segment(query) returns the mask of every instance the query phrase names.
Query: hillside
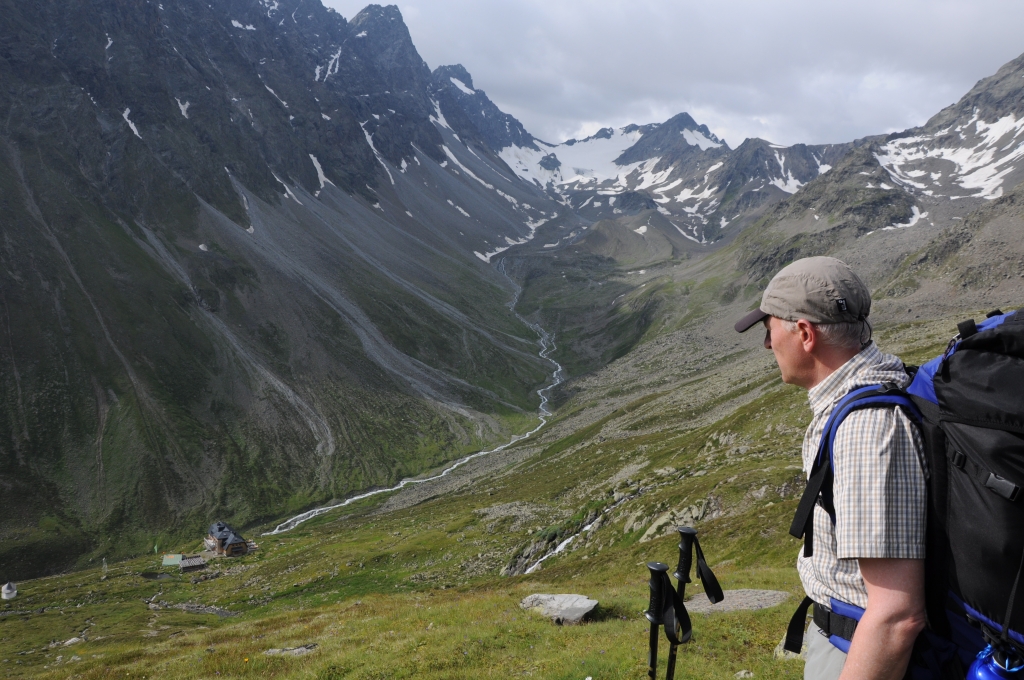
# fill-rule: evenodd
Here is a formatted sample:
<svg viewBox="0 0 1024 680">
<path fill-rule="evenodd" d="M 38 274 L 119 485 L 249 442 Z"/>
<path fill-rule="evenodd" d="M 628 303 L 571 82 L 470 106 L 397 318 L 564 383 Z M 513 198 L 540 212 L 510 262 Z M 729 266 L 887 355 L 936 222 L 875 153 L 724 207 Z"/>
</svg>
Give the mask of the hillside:
<svg viewBox="0 0 1024 680">
<path fill-rule="evenodd" d="M 539 189 L 516 179 L 481 141 L 462 140 L 440 112 L 431 73 L 418 55 L 397 9 L 371 6 L 349 21 L 317 4 L 298 13 L 301 0 L 114 4 L 77 2 L 4 3 L 0 159 L 4 371 L 0 372 L 0 569 L 11 579 L 67 568 L 85 555 L 124 556 L 196 532 L 215 515 L 245 525 L 420 472 L 534 426 L 538 388 L 550 379 L 551 364 L 539 357 L 538 333 L 506 308 L 515 287 L 489 264 L 489 254 L 530 239 L 540 223 L 569 219 Z"/>
<path fill-rule="evenodd" d="M 0 653 L 11 676 L 65 677 L 69 671 L 83 678 L 159 673 L 182 677 L 370 677 L 384 670 L 399 677 L 498 677 L 513 672 L 549 677 L 643 678 L 646 648 L 646 560 L 675 561 L 674 523 L 692 523 L 700 529 L 704 549 L 727 593 L 738 588 L 766 588 L 798 594 L 800 586 L 792 565 L 800 544 L 785 533 L 801 487 L 798 444 L 809 416 L 802 391 L 780 384 L 769 354 L 756 346 L 758 338 L 710 342 L 706 325 L 650 343 L 577 386 L 583 398 L 573 400 L 540 439 L 512 447 L 497 458 L 481 458 L 447 479 L 369 500 L 312 520 L 278 536 L 254 536 L 261 548 L 251 556 L 214 562 L 204 573 L 179 576 L 154 556 L 20 584 L 20 599 L 0 605 Z M 802 664 L 772 658 L 792 609 L 785 605 L 758 611 L 694 616 L 695 642 L 680 650 L 680 674 L 725 679 L 746 668 L 762 678 L 801 678 Z M 953 319 L 888 325 L 879 333 L 881 345 L 915 362 L 940 352 L 955 325 Z M 592 624 L 561 628 L 517 605 L 534 592 L 580 592 L 601 601 Z M 573 534 L 569 548 L 528 575 L 517 575 Z M 267 655 L 267 650 L 312 645 L 317 645 L 307 656 Z M 703 348 L 681 359 L 677 347 L 684 341 Z M 688 589 L 698 607 L 702 590 L 697 582 Z M 172 549 L 195 549 L 196 541 Z"/>
</svg>

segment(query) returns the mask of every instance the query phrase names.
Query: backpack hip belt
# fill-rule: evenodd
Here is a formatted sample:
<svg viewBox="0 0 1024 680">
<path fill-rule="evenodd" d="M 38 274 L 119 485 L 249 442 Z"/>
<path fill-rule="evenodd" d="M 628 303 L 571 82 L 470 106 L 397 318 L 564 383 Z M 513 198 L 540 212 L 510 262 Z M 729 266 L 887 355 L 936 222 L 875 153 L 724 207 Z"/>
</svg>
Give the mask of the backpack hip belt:
<svg viewBox="0 0 1024 680">
<path fill-rule="evenodd" d="M 784 649 L 800 654 L 804 635 L 804 626 L 808 608 L 813 604 L 813 622 L 829 640 L 832 645 L 845 653 L 849 651 L 851 641 L 860 619 L 864 613 L 864 609 L 851 604 L 830 598 L 830 607 L 817 602 L 806 596 L 792 618 L 788 627 Z"/>
</svg>

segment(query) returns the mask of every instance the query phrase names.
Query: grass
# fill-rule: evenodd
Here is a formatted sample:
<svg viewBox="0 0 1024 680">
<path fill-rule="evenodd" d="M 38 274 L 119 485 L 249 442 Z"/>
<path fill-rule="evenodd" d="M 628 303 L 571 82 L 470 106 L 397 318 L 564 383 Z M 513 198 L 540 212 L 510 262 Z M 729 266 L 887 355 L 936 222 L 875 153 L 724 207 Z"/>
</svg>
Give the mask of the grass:
<svg viewBox="0 0 1024 680">
<path fill-rule="evenodd" d="M 254 536 L 261 550 L 239 559 L 214 561 L 204 574 L 180 575 L 161 569 L 155 555 L 114 564 L 105 576 L 101 567 L 22 583 L 18 599 L 0 604 L 0 671 L 10 677 L 71 677 L 468 678 L 522 676 L 549 678 L 645 678 L 647 560 L 676 561 L 675 537 L 641 538 L 666 513 L 702 503 L 713 510 L 697 525 L 705 552 L 724 589 L 765 588 L 792 593 L 789 603 L 761 611 L 694 615 L 694 641 L 680 649 L 677 678 L 730 678 L 740 670 L 751 670 L 757 678 L 801 678 L 802 663 L 772 658 L 801 589 L 793 563 L 800 544 L 785 533 L 800 492 L 799 443 L 809 415 L 803 391 L 782 385 L 770 371 L 707 393 L 705 401 L 724 411 L 701 427 L 689 427 L 669 389 L 635 398 L 584 427 L 571 427 L 571 421 L 592 408 L 591 402 L 569 404 L 536 444 L 535 453 L 470 485 L 402 510 L 381 513 L 387 495 L 377 496 L 317 518 L 279 536 Z M 531 575 L 502 577 L 497 574 L 529 541 L 562 537 L 602 508 L 610 508 L 597 527 Z M 576 592 L 601 602 L 591 622 L 562 628 L 518 606 L 526 595 L 539 592 Z M 941 324 L 907 324 L 880 330 L 882 346 L 899 348 L 908 361 L 920 361 L 940 351 L 946 342 Z M 189 613 L 174 607 L 189 602 L 218 608 L 233 616 Z M 306 656 L 266 655 L 267 649 L 318 645 Z M 145 572 L 168 572 L 164 581 L 142 578 Z M 65 647 L 61 643 L 84 633 L 85 641 Z M 512 506 L 527 509 L 519 515 L 497 512 Z M 698 582 L 686 594 L 703 598 Z M 634 497 L 614 506 L 616 493 Z"/>
</svg>

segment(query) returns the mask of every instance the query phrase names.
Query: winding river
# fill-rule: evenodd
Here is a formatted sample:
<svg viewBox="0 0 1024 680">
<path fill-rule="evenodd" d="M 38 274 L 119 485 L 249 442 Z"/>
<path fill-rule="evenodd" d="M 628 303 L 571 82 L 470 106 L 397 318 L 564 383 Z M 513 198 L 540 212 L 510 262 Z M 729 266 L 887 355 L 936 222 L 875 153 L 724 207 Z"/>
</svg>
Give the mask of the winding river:
<svg viewBox="0 0 1024 680">
<path fill-rule="evenodd" d="M 521 287 L 505 272 L 505 259 L 502 258 L 497 267 L 498 271 L 513 285 L 514 294 L 507 306 L 519 320 L 538 334 L 540 347 L 539 356 L 554 366 L 550 383 L 537 391 L 540 401 L 538 412 L 539 423 L 535 428 L 523 434 L 514 436 L 507 442 L 493 449 L 477 452 L 456 460 L 438 474 L 423 478 L 407 478 L 390 487 L 371 490 L 351 497 L 341 502 L 303 512 L 279 524 L 272 530 L 261 535 L 272 536 L 292 530 L 304 522 L 334 510 L 373 496 L 396 491 L 410 485 L 420 484 L 440 479 L 474 459 L 497 453 L 522 440 L 529 438 L 543 428 L 552 414 L 548 407 L 550 391 L 564 381 L 564 368 L 550 356 L 557 346 L 549 333 L 539 325 L 528 321 L 515 310 L 521 293 Z"/>
</svg>

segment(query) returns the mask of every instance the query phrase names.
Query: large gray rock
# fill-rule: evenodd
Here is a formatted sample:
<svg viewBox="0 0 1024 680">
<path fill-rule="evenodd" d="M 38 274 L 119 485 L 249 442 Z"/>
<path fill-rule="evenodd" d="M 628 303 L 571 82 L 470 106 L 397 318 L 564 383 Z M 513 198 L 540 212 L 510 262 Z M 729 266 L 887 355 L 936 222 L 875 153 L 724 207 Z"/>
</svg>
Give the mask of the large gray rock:
<svg viewBox="0 0 1024 680">
<path fill-rule="evenodd" d="M 274 648 L 266 650 L 263 654 L 271 656 L 279 655 L 302 656 L 310 653 L 316 650 L 319 645 L 316 643 L 310 643 L 302 646 L 291 648 Z"/>
<path fill-rule="evenodd" d="M 532 594 L 523 599 L 521 603 L 521 608 L 537 611 L 559 625 L 572 625 L 578 623 L 598 605 L 598 601 L 576 594 Z"/>
</svg>

